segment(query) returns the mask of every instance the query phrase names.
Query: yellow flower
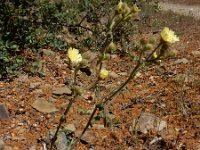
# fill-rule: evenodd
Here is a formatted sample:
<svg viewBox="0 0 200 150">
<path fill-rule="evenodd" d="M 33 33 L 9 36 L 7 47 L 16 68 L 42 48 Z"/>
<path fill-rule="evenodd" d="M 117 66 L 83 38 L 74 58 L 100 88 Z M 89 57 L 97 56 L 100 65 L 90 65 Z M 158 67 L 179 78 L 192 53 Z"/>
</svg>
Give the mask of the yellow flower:
<svg viewBox="0 0 200 150">
<path fill-rule="evenodd" d="M 131 9 L 131 11 L 133 14 L 137 13 L 141 11 L 136 4 L 134 4 Z"/>
<path fill-rule="evenodd" d="M 163 41 L 167 43 L 174 43 L 178 41 L 179 41 L 179 37 L 176 36 L 178 35 L 175 35 L 174 31 L 170 30 L 168 27 L 164 27 L 164 28 L 161 32 L 160 34 Z"/>
<path fill-rule="evenodd" d="M 101 69 L 100 74 L 100 78 L 103 79 L 107 78 L 109 74 L 109 72 L 105 69 Z"/>
<path fill-rule="evenodd" d="M 70 47 L 68 50 L 67 54 L 71 62 L 75 64 L 80 63 L 82 61 L 82 57 L 80 53 L 79 54 L 79 50 L 74 48 Z"/>
<path fill-rule="evenodd" d="M 122 14 L 123 10 L 123 2 L 120 0 L 117 6 L 117 9 L 116 10 L 118 14 Z"/>
</svg>

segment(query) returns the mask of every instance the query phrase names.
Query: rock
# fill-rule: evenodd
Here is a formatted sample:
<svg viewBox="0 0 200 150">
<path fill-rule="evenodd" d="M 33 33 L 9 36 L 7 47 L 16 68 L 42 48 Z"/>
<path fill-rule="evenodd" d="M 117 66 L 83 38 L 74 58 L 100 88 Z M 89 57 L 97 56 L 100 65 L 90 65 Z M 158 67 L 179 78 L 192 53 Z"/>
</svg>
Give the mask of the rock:
<svg viewBox="0 0 200 150">
<path fill-rule="evenodd" d="M 119 73 L 118 74 L 118 75 L 123 76 L 127 76 L 129 74 L 126 72 L 121 72 Z"/>
<path fill-rule="evenodd" d="M 181 58 L 183 59 L 177 59 L 175 62 L 175 64 L 182 64 L 180 63 L 187 64 L 189 61 L 185 58 Z"/>
<path fill-rule="evenodd" d="M 55 98 L 51 97 L 49 97 L 48 102 L 55 102 L 57 100 Z"/>
<path fill-rule="evenodd" d="M 0 138 L 0 150 L 4 150 L 4 145 L 5 145 L 3 140 L 4 139 Z"/>
<path fill-rule="evenodd" d="M 93 127 L 97 129 L 107 129 L 103 126 L 105 125 L 99 124 L 93 124 Z"/>
<path fill-rule="evenodd" d="M 68 87 L 64 86 L 65 87 L 60 87 L 54 88 L 52 93 L 55 95 L 59 95 L 58 96 L 65 94 L 70 95 L 72 92 Z"/>
<path fill-rule="evenodd" d="M 55 143 L 57 150 L 68 150 L 68 145 L 69 141 L 68 141 L 64 132 L 59 132 L 57 138 L 56 142 Z"/>
<path fill-rule="evenodd" d="M 55 56 L 56 54 L 56 53 L 50 50 L 44 49 L 43 48 L 42 52 L 44 56 Z"/>
<path fill-rule="evenodd" d="M 69 124 L 65 126 L 64 129 L 65 130 L 67 131 L 65 132 L 71 132 L 69 133 L 74 132 L 76 131 L 76 130 L 75 126 L 73 125 L 75 124 Z"/>
<path fill-rule="evenodd" d="M 118 78 L 120 76 L 118 74 L 112 71 L 110 71 L 109 74 L 110 77 L 114 78 Z"/>
<path fill-rule="evenodd" d="M 39 87 L 41 84 L 41 82 L 37 82 L 35 83 L 30 83 L 30 84 L 29 88 L 33 90 L 34 89 L 40 88 Z"/>
<path fill-rule="evenodd" d="M 0 104 L 0 120 L 4 120 L 9 119 L 9 114 L 7 109 L 5 105 L 4 104 Z"/>
<path fill-rule="evenodd" d="M 28 78 L 28 75 L 19 75 L 18 78 L 14 79 L 18 82 L 24 83 L 27 82 Z"/>
<path fill-rule="evenodd" d="M 50 113 L 58 111 L 54 105 L 41 98 L 42 99 L 38 99 L 33 102 L 32 107 L 41 112 L 46 113 Z"/>
<path fill-rule="evenodd" d="M 141 132 L 145 134 L 149 131 L 147 130 L 153 129 L 157 131 L 160 131 L 166 128 L 167 128 L 167 124 L 166 121 L 164 121 L 159 118 L 153 114 L 151 113 L 146 112 L 142 113 L 140 117 L 136 122 L 135 118 L 133 121 L 132 130 L 131 128 L 132 132 L 134 128 L 137 131 Z"/>
<path fill-rule="evenodd" d="M 195 81 L 195 77 L 193 75 L 181 74 L 177 74 L 175 78 L 175 81 L 179 83 L 186 82 L 187 83 L 191 83 Z"/>
<path fill-rule="evenodd" d="M 45 95 L 46 94 L 44 94 L 42 89 L 36 89 L 32 92 L 37 96 L 35 97 L 41 97 Z"/>
<path fill-rule="evenodd" d="M 193 56 L 196 57 L 200 57 L 200 51 L 192 51 Z"/>
<path fill-rule="evenodd" d="M 36 145 L 32 145 L 28 150 L 37 150 L 37 145 L 35 144 Z"/>
<path fill-rule="evenodd" d="M 85 143 L 94 144 L 96 141 L 96 137 L 94 132 L 90 131 L 86 131 L 83 135 L 81 139 L 81 141 Z M 75 134 L 76 137 L 79 137 L 82 132 L 83 131 L 77 131 Z"/>
</svg>

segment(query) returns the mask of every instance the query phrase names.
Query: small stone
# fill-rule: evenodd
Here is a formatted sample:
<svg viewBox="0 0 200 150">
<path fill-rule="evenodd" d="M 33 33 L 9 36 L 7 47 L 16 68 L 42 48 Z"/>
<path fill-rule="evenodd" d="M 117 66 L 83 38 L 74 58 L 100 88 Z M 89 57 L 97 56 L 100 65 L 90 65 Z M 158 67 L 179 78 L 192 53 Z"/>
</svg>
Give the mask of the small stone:
<svg viewBox="0 0 200 150">
<path fill-rule="evenodd" d="M 34 89 L 40 88 L 39 87 L 41 84 L 41 82 L 37 82 L 35 83 L 30 83 L 30 84 L 29 88 L 33 90 Z"/>
<path fill-rule="evenodd" d="M 73 125 L 75 124 L 69 124 L 65 126 L 64 129 L 65 130 L 72 132 L 75 132 L 76 130 L 75 126 Z"/>
<path fill-rule="evenodd" d="M 9 114 L 7 109 L 5 105 L 4 104 L 0 104 L 0 120 L 4 120 L 5 118 L 5 120 L 9 119 Z"/>
<path fill-rule="evenodd" d="M 104 125 L 98 124 L 93 124 L 93 127 L 97 129 L 105 129 Z"/>
<path fill-rule="evenodd" d="M 68 143 L 70 142 L 68 141 L 64 132 L 59 132 L 57 138 L 57 139 L 55 143 L 57 150 L 67 150 L 68 148 L 67 142 Z"/>
<path fill-rule="evenodd" d="M 16 80 L 18 82 L 19 82 L 23 83 L 27 81 L 28 79 L 28 75 L 19 75 L 18 79 L 17 77 Z"/>
<path fill-rule="evenodd" d="M 149 131 L 147 130 L 153 129 L 157 131 L 160 131 L 166 128 L 167 128 L 167 124 L 166 121 L 164 121 L 159 118 L 153 114 L 151 113 L 146 112 L 142 113 L 140 117 L 137 121 L 134 118 L 133 122 L 132 129 L 136 129 L 134 130 L 139 131 L 145 134 Z"/>
<path fill-rule="evenodd" d="M 35 97 L 41 97 L 45 95 L 46 94 L 44 94 L 42 89 L 36 89 L 32 92 L 37 96 Z"/>
<path fill-rule="evenodd" d="M 57 100 L 55 98 L 51 97 L 49 97 L 48 102 L 55 102 Z"/>
<path fill-rule="evenodd" d="M 54 88 L 52 93 L 55 95 L 59 95 L 57 96 L 65 94 L 70 95 L 72 92 L 68 87 L 64 86 L 65 87 L 60 87 Z"/>
<path fill-rule="evenodd" d="M 42 52 L 44 56 L 55 56 L 56 54 L 56 53 L 50 50 L 44 49 L 43 48 Z"/>
<path fill-rule="evenodd" d="M 184 64 L 187 64 L 189 61 L 185 58 L 181 58 L 183 59 L 177 59 L 175 62 L 175 64 L 182 64 L 180 63 Z"/>
<path fill-rule="evenodd" d="M 122 72 L 118 73 L 118 75 L 123 76 L 127 76 L 127 72 Z"/>
<path fill-rule="evenodd" d="M 109 76 L 113 78 L 118 78 L 120 76 L 118 74 L 112 71 L 110 73 L 109 71 Z"/>
<path fill-rule="evenodd" d="M 54 105 L 43 99 L 38 99 L 34 101 L 32 105 L 32 107 L 41 112 L 46 113 L 50 113 L 58 111 Z"/>
<path fill-rule="evenodd" d="M 95 132 L 90 131 L 86 131 L 82 137 L 81 140 L 86 143 L 93 144 L 96 142 L 96 137 L 94 133 Z M 79 137 L 82 132 L 83 131 L 78 131 L 75 133 L 76 137 Z"/>
<path fill-rule="evenodd" d="M 37 145 L 36 144 L 32 146 L 27 150 L 37 150 Z"/>
<path fill-rule="evenodd" d="M 192 51 L 193 56 L 196 57 L 200 57 L 200 51 Z"/>
</svg>

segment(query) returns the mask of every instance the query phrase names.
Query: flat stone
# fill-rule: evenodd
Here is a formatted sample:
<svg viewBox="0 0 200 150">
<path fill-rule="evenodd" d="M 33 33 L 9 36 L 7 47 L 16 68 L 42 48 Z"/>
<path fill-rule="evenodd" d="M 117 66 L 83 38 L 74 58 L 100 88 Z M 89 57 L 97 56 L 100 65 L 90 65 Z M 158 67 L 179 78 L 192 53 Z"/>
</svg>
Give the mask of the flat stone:
<svg viewBox="0 0 200 150">
<path fill-rule="evenodd" d="M 32 105 L 32 107 L 41 112 L 46 113 L 50 113 L 58 111 L 54 105 L 45 100 L 41 98 L 36 100 L 35 100 Z"/>
<path fill-rule="evenodd" d="M 9 114 L 7 109 L 5 105 L 4 104 L 0 104 L 0 120 L 5 120 L 9 119 Z"/>
<path fill-rule="evenodd" d="M 62 87 L 58 87 L 54 88 L 52 93 L 55 95 L 59 95 L 57 96 L 65 94 L 69 95 L 73 92 L 67 87 L 66 86 Z"/>
<path fill-rule="evenodd" d="M 69 124 L 65 126 L 64 129 L 65 131 L 66 129 L 68 133 L 68 131 L 71 132 L 75 132 L 76 130 L 75 126 L 73 125 L 75 124 Z"/>
<path fill-rule="evenodd" d="M 177 59 L 175 62 L 175 64 L 182 64 L 180 63 L 185 64 L 189 63 L 189 61 L 185 58 L 181 58 L 183 59 Z"/>
<path fill-rule="evenodd" d="M 118 74 L 113 71 L 111 71 L 110 73 L 109 71 L 109 76 L 113 78 L 118 78 L 120 76 Z"/>
<path fill-rule="evenodd" d="M 149 130 L 153 129 L 157 131 L 160 131 L 166 128 L 167 128 L 167 124 L 166 121 L 164 121 L 159 118 L 153 114 L 151 113 L 145 112 L 141 114 L 140 118 L 136 121 L 136 119 L 133 120 L 133 122 L 132 129 L 136 129 L 134 130 L 141 132 L 145 134 L 148 133 Z"/>
<path fill-rule="evenodd" d="M 64 132 L 59 132 L 57 138 L 56 142 L 55 143 L 57 150 L 68 150 L 68 145 L 69 141 L 68 141 Z"/>
<path fill-rule="evenodd" d="M 196 57 L 200 57 L 200 51 L 192 51 L 193 56 Z"/>
<path fill-rule="evenodd" d="M 83 135 L 81 139 L 82 141 L 86 143 L 93 144 L 96 142 L 96 137 L 94 132 L 90 131 L 86 131 Z M 75 134 L 76 137 L 79 137 L 82 132 L 83 131 L 77 131 Z"/>
<path fill-rule="evenodd" d="M 29 88 L 33 90 L 34 89 L 40 88 L 39 87 L 41 84 L 41 82 L 37 82 L 35 83 L 30 83 L 30 84 Z"/>
<path fill-rule="evenodd" d="M 55 56 L 56 54 L 56 53 L 50 50 L 43 49 L 42 52 L 44 56 Z"/>
</svg>

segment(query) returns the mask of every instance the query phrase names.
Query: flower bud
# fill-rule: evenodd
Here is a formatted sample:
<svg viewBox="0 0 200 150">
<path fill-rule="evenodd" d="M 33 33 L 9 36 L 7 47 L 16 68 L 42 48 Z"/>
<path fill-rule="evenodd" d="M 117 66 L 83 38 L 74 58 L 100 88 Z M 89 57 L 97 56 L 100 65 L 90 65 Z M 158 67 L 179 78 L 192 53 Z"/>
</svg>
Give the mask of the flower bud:
<svg viewBox="0 0 200 150">
<path fill-rule="evenodd" d="M 154 52 L 152 56 L 154 60 L 155 59 L 158 57 L 158 56 L 156 52 Z"/>
<path fill-rule="evenodd" d="M 114 42 L 110 42 L 110 43 L 107 47 L 107 49 L 106 47 L 107 52 L 111 52 L 117 50 L 117 47 L 115 43 Z"/>
<path fill-rule="evenodd" d="M 148 43 L 144 45 L 144 49 L 145 51 L 148 50 L 153 50 L 153 45 L 149 43 Z"/>
</svg>

